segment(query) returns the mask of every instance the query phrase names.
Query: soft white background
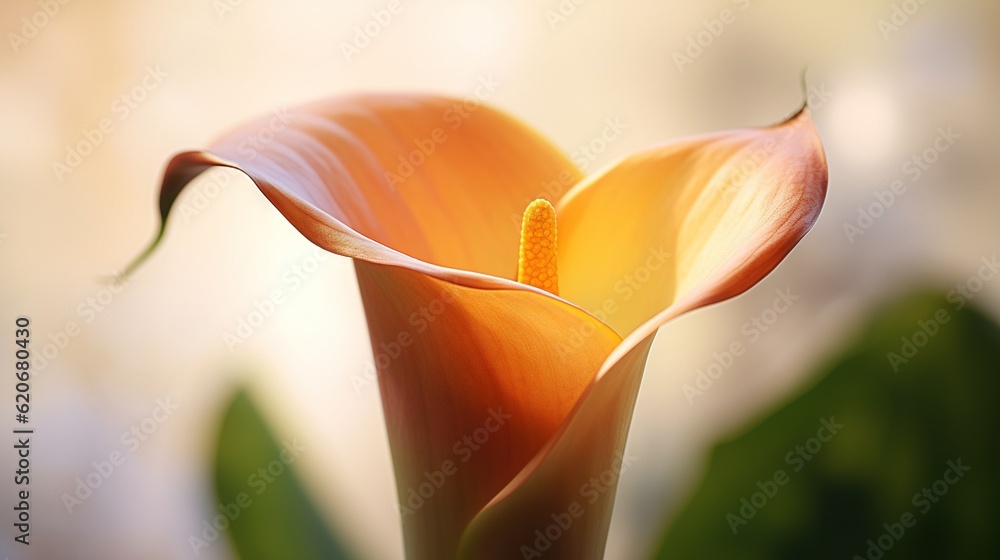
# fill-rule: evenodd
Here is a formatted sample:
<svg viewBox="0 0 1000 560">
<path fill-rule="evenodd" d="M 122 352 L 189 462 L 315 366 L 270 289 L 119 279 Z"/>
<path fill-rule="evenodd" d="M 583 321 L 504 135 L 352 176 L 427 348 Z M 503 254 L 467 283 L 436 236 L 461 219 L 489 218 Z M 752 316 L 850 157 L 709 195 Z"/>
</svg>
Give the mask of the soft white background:
<svg viewBox="0 0 1000 560">
<path fill-rule="evenodd" d="M 399 558 L 402 551 L 390 461 L 375 387 L 356 392 L 349 379 L 363 369 L 371 354 L 350 261 L 331 256 L 294 292 L 282 277 L 314 252 L 247 181 L 237 177 L 190 220 L 175 214 L 162 250 L 88 323 L 77 307 L 103 290 L 103 276 L 124 266 L 154 234 L 157 181 L 171 153 L 206 145 L 214 136 L 248 117 L 329 95 L 373 89 L 424 90 L 468 96 L 483 75 L 501 82 L 490 102 L 527 120 L 570 153 L 600 135 L 606 118 L 619 118 L 628 129 L 588 166 L 588 172 L 651 143 L 710 130 L 773 124 L 797 109 L 801 99 L 799 74 L 808 65 L 810 84 L 830 95 L 815 100 L 815 119 L 828 151 L 831 181 L 828 202 L 815 229 L 769 279 L 737 300 L 696 313 L 662 329 L 650 361 L 628 448 L 640 460 L 622 478 L 607 558 L 639 558 L 654 546 L 666 520 L 693 489 L 708 445 L 809 385 L 808 373 L 847 340 L 873 304 L 914 287 L 964 282 L 997 248 L 999 195 L 995 175 L 1000 7 L 994 2 L 927 0 L 898 30 L 883 38 L 877 21 L 891 18 L 894 2 L 692 1 L 561 1 L 573 11 L 554 27 L 546 16 L 560 1 L 401 1 L 402 11 L 350 62 L 341 49 L 385 2 L 243 0 L 222 14 L 214 0 L 72 1 L 14 53 L 8 38 L 41 8 L 35 1 L 16 0 L 0 7 L 0 261 L 0 332 L 6 333 L 20 313 L 32 316 L 36 353 L 71 320 L 82 330 L 33 380 L 32 545 L 29 550 L 11 541 L 12 453 L 6 442 L 0 455 L 0 554 L 16 558 L 172 559 L 193 557 L 186 539 L 214 514 L 207 461 L 220 408 L 235 386 L 248 383 L 283 437 L 296 437 L 309 448 L 297 464 L 329 519 L 364 558 Z M 741 324 L 770 307 L 776 289 L 789 289 L 801 298 L 702 397 L 689 404 L 681 388 L 741 334 Z M 157 399 L 167 396 L 181 407 L 71 516 L 59 498 L 121 445 L 120 434 L 153 413 Z M 230 354 L 221 337 L 275 287 L 288 299 L 246 343 Z M 896 177 L 908 182 L 908 191 L 853 244 L 842 229 Z M 104 117 L 116 127 L 78 168 L 58 181 L 51 165 Z M 961 138 L 915 182 L 903 173 L 904 161 L 931 145 L 938 128 L 950 126 Z M 680 72 L 673 56 L 727 7 L 737 18 Z M 150 65 L 167 75 L 124 120 L 112 109 L 116 98 L 140 84 Z M 13 377 L 0 377 L 0 427 L 12 425 Z M 999 286 L 988 284 L 975 303 L 1000 309 Z M 220 539 L 199 558 L 230 558 L 228 544 Z M 12 344 L 0 338 L 2 363 L 12 362 Z"/>
</svg>

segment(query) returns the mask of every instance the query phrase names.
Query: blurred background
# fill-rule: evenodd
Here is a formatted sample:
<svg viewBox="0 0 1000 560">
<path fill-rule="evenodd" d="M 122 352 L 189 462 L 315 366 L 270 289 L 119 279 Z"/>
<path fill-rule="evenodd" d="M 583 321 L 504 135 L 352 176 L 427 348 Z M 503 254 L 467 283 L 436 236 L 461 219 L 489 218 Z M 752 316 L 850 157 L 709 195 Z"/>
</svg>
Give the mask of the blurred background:
<svg viewBox="0 0 1000 560">
<path fill-rule="evenodd" d="M 465 97 L 485 78 L 500 84 L 486 101 L 531 123 L 592 172 L 621 156 L 666 139 L 720 129 L 771 125 L 793 113 L 802 101 L 800 74 L 808 67 L 808 99 L 830 163 L 829 197 L 817 226 L 770 277 L 736 300 L 696 312 L 661 329 L 650 358 L 627 449 L 639 458 L 621 480 L 606 558 L 969 557 L 998 548 L 988 534 L 1000 519 L 989 434 L 998 427 L 988 398 L 996 395 L 1000 279 L 994 282 L 1000 196 L 994 170 L 1000 125 L 1000 4 L 989 1 L 898 0 L 823 2 L 748 0 L 673 1 L 593 0 L 393 2 L 391 19 L 377 20 L 391 3 L 252 0 L 10 0 L 0 7 L 0 115 L 0 317 L 7 330 L 20 315 L 30 316 L 33 328 L 31 547 L 14 543 L 11 444 L 2 445 L 0 556 L 46 559 L 237 558 L 230 531 L 197 548 L 190 542 L 219 511 L 215 486 L 226 488 L 219 433 L 270 430 L 269 444 L 297 440 L 304 449 L 293 464 L 297 496 L 308 495 L 317 520 L 353 558 L 402 558 L 402 544 L 392 471 L 376 387 L 358 382 L 372 359 L 351 262 L 315 251 L 243 177 L 223 172 L 203 176 L 181 197 L 160 252 L 126 283 L 107 281 L 150 241 L 157 225 L 156 192 L 165 161 L 177 151 L 198 148 L 245 119 L 333 94 L 370 90 L 423 90 Z M 960 456 L 972 467 L 926 514 L 911 496 L 936 483 Z M 232 343 L 240 324 L 275 287 L 288 296 L 261 324 Z M 796 454 L 831 415 L 846 428 L 799 465 Z M 878 539 L 911 510 L 918 523 L 912 533 Z M 766 490 L 779 468 L 792 479 L 771 497 Z M 610 119 L 626 125 L 612 140 L 600 141 Z M 0 388 L 5 412 L 15 393 L 12 376 Z M 775 307 L 776 291 L 794 295 L 793 305 Z M 12 364 L 14 347 L 3 341 L 1 359 Z M 927 323 L 946 316 L 932 335 Z M 726 357 L 734 342 L 745 352 Z"/>
</svg>

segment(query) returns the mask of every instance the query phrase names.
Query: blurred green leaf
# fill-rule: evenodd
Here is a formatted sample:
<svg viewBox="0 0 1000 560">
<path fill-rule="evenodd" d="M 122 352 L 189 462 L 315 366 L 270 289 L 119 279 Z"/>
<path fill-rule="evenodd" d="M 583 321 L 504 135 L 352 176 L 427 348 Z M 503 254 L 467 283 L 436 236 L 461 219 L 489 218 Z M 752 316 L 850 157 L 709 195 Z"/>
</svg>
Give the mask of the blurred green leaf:
<svg viewBox="0 0 1000 560">
<path fill-rule="evenodd" d="M 302 450 L 295 440 L 278 441 L 268 428 L 260 413 L 245 391 L 241 389 L 226 410 L 220 429 L 215 459 L 215 485 L 219 507 L 217 511 L 231 520 L 227 531 L 241 560 L 322 559 L 351 559 L 346 549 L 328 529 L 293 470 Z"/>
<path fill-rule="evenodd" d="M 701 484 L 665 534 L 656 559 L 826 559 L 1000 558 L 1000 476 L 1000 459 L 995 435 L 1000 422 L 1000 330 L 995 322 L 969 307 L 958 309 L 942 295 L 920 294 L 896 303 L 875 316 L 854 343 L 816 378 L 817 384 L 740 436 L 715 447 Z M 806 446 L 829 417 L 844 427 L 825 444 L 816 439 L 812 454 Z M 952 474 L 953 484 L 936 483 L 947 494 L 934 496 L 934 485 L 957 460 L 972 469 L 959 478 Z M 891 366 L 889 352 L 904 358 L 903 346 L 913 357 Z M 784 485 L 771 486 L 778 469 L 789 477 Z M 907 511 L 911 516 L 912 528 L 900 523 Z M 919 495 L 927 486 L 937 501 Z M 796 454 L 796 447 L 802 445 L 810 460 Z M 743 498 L 751 504 L 740 514 Z"/>
</svg>

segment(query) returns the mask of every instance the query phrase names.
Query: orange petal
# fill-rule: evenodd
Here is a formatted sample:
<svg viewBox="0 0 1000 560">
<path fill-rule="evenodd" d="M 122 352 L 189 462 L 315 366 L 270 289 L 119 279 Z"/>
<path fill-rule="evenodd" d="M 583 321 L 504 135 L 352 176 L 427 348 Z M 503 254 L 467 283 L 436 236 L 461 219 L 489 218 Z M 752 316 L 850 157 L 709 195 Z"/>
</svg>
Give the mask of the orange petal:
<svg viewBox="0 0 1000 560">
<path fill-rule="evenodd" d="M 455 550 L 467 523 L 549 440 L 620 337 L 584 311 L 537 288 L 515 282 L 521 212 L 538 195 L 555 195 L 579 179 L 578 171 L 564 157 L 523 125 L 496 111 L 483 107 L 461 122 L 403 184 L 391 185 L 385 176 L 412 147 L 412 141 L 448 124 L 452 101 L 426 97 L 367 97 L 322 103 L 293 112 L 287 123 L 275 116 L 249 124 L 223 138 L 211 151 L 178 154 L 168 165 L 159 197 L 163 222 L 184 186 L 210 166 L 225 166 L 245 172 L 292 225 L 321 248 L 355 259 L 374 349 L 379 359 L 389 347 L 397 357 L 377 365 L 401 501 L 449 461 L 463 460 L 455 446 L 479 432 L 493 411 L 510 414 L 509 424 L 457 470 L 403 525 L 410 558 L 436 558 Z M 453 301 L 439 317 L 433 314 L 444 293 Z"/>
<path fill-rule="evenodd" d="M 373 262 L 398 264 L 467 285 L 510 288 L 512 283 L 496 282 L 496 278 L 515 280 L 521 215 L 527 203 L 549 190 L 559 194 L 579 180 L 580 172 L 561 152 L 520 122 L 486 105 L 431 96 L 366 95 L 328 100 L 249 122 L 219 140 L 209 151 L 179 153 L 167 166 L 160 197 L 160 212 L 164 221 L 179 193 L 190 180 L 212 165 L 227 166 L 245 172 L 291 223 L 313 242 L 337 254 Z"/>
<path fill-rule="evenodd" d="M 613 364 L 602 378 L 599 390 L 592 386 L 586 399 L 581 400 L 549 443 L 513 481 L 476 517 L 463 537 L 460 558 L 470 560 L 521 558 L 544 558 L 574 560 L 602 559 L 618 481 L 634 459 L 623 453 L 641 376 L 652 340 L 650 336 Z"/>
<path fill-rule="evenodd" d="M 823 150 L 806 108 L 787 122 L 771 128 L 723 132 L 676 142 L 627 157 L 600 174 L 579 184 L 557 205 L 560 234 L 559 265 L 562 297 L 596 314 L 625 336 L 659 313 L 713 281 L 727 298 L 744 290 L 768 273 L 806 232 L 816 220 L 826 192 L 827 170 Z"/>
<path fill-rule="evenodd" d="M 658 326 L 682 313 L 737 295 L 755 284 L 775 267 L 814 223 L 825 195 L 827 180 L 825 156 L 806 109 L 785 123 L 770 129 L 722 133 L 674 144 L 628 158 L 570 193 L 559 207 L 563 242 L 559 252 L 564 294 L 628 335 L 608 358 L 556 436 L 472 523 L 463 539 L 462 558 L 534 557 L 532 549 L 549 558 L 584 559 L 602 557 L 626 438 L 648 351 Z M 732 174 L 761 147 L 766 153 L 738 180 Z M 552 524 L 565 524 L 567 512 L 573 517 L 571 527 L 552 531 L 557 540 L 545 534 Z"/>
<path fill-rule="evenodd" d="M 377 365 L 402 501 L 445 464 L 458 443 L 484 426 L 494 402 L 512 415 L 509 436 L 495 434 L 497 447 L 482 446 L 403 523 L 410 557 L 438 557 L 454 553 L 469 521 L 463 547 L 473 558 L 516 547 L 533 535 L 538 512 L 552 511 L 579 490 L 580 476 L 600 476 L 622 451 L 647 349 L 659 324 L 690 309 L 732 296 L 753 285 L 779 262 L 815 220 L 825 192 L 827 167 L 807 112 L 774 129 L 715 134 L 631 157 L 570 193 L 559 205 L 561 293 L 629 335 L 621 345 L 613 331 L 573 305 L 513 280 L 520 210 L 547 185 L 571 184 L 578 174 L 563 156 L 517 122 L 485 107 L 463 120 L 403 184 L 392 185 L 386 175 L 419 139 L 431 139 L 450 102 L 435 98 L 374 97 L 328 102 L 301 110 L 282 130 L 263 135 L 275 122 L 266 118 L 226 137 L 213 151 L 178 155 L 168 166 L 160 196 L 163 219 L 183 186 L 210 165 L 241 168 L 297 229 L 321 247 L 355 259 L 374 346 L 399 344 L 402 350 L 390 362 Z M 559 557 L 600 557 L 616 484 L 611 484 L 580 519 L 578 537 L 561 541 Z M 724 184 L 752 150 L 771 150 L 733 190 Z M 455 314 L 440 313 L 437 335 L 425 314 L 443 293 L 451 293 Z M 403 348 L 401 336 L 423 322 L 420 341 Z M 247 140 L 257 139 L 257 147 L 248 151 Z"/>
<path fill-rule="evenodd" d="M 613 331 L 575 307 L 542 294 L 523 290 L 478 290 L 455 285 L 404 268 L 357 262 L 356 269 L 376 358 L 380 388 L 397 481 L 407 559 L 455 558 L 459 540 L 469 522 L 550 440 L 610 352 L 621 342 Z M 567 343 L 575 333 L 584 332 L 588 343 L 574 350 Z"/>
</svg>

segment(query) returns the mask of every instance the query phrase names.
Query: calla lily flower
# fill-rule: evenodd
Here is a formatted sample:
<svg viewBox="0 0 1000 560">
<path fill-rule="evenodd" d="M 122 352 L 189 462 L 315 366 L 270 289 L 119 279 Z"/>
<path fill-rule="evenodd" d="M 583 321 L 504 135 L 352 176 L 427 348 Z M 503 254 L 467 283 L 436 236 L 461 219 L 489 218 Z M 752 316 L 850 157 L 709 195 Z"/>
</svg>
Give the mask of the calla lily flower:
<svg viewBox="0 0 1000 560">
<path fill-rule="evenodd" d="M 730 298 L 752 287 L 776 266 L 815 223 L 827 191 L 827 166 L 821 143 L 806 108 L 778 126 L 713 133 L 667 143 L 628 156 L 586 179 L 565 155 L 523 123 L 493 108 L 466 101 L 419 95 L 365 95 L 328 100 L 296 109 L 276 127 L 274 115 L 246 124 L 223 137 L 208 150 L 179 153 L 167 165 L 160 194 L 161 239 L 169 211 L 185 185 L 211 166 L 243 171 L 290 223 L 318 247 L 354 260 L 372 345 L 380 355 L 376 365 L 400 503 L 406 556 L 411 559 L 556 558 L 602 558 L 618 479 L 630 460 L 623 450 L 647 355 L 658 326 L 691 310 Z"/>
</svg>

